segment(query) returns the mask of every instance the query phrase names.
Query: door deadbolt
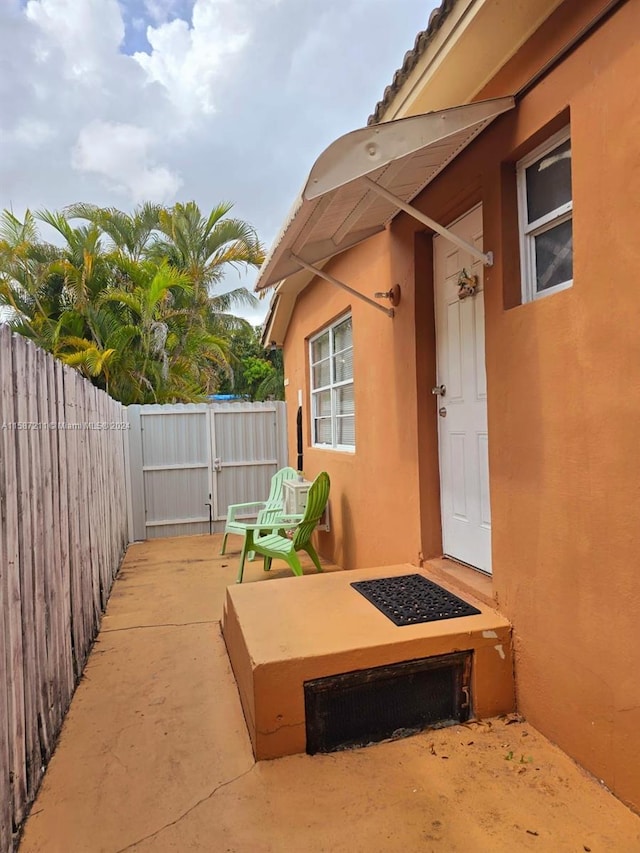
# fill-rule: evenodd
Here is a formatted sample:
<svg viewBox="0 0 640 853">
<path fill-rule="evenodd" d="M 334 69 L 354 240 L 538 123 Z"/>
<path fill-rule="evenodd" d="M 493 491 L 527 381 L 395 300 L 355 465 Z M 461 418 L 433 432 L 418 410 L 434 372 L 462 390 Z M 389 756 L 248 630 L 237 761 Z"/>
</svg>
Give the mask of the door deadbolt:
<svg viewBox="0 0 640 853">
<path fill-rule="evenodd" d="M 431 392 L 433 395 L 440 396 L 445 396 L 446 392 L 446 385 L 442 384 L 433 387 Z"/>
<path fill-rule="evenodd" d="M 439 416 L 445 418 L 447 415 L 447 410 L 444 406 L 439 409 Z"/>
</svg>

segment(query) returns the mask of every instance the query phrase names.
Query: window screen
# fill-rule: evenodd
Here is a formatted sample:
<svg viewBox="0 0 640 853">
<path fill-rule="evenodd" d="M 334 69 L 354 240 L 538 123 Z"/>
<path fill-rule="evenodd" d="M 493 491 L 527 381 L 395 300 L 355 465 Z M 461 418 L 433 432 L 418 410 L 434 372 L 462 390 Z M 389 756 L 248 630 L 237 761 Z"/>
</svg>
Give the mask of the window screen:
<svg viewBox="0 0 640 853">
<path fill-rule="evenodd" d="M 312 436 L 312 443 L 317 446 L 325 446 L 341 449 L 355 449 L 355 417 L 353 375 L 352 319 L 350 315 L 342 318 L 310 341 Z"/>
<path fill-rule="evenodd" d="M 568 127 L 531 153 L 518 164 L 518 182 L 522 267 L 523 301 L 529 301 L 570 286 L 573 281 L 573 241 L 571 159 L 571 141 Z"/>
</svg>

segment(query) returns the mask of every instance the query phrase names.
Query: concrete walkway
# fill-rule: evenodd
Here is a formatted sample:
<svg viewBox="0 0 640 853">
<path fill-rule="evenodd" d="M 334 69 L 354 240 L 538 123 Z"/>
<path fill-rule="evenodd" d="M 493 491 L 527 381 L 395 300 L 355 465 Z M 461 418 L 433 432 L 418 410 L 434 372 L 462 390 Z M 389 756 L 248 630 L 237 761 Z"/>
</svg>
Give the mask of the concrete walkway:
<svg viewBox="0 0 640 853">
<path fill-rule="evenodd" d="M 527 724 L 504 719 L 428 732 L 408 739 L 347 752 L 312 757 L 301 755 L 255 764 L 219 626 L 225 587 L 234 580 L 238 557 L 217 558 L 221 537 L 193 537 L 136 544 L 130 548 L 111 597 L 101 632 L 75 696 L 57 748 L 25 830 L 20 853 L 112 853 L 162 851 L 210 851 L 214 853 L 367 853 L 546 851 L 582 851 L 628 853 L 640 850 L 640 820 Z M 245 582 L 275 583 L 289 571 L 276 567 L 266 576 L 257 561 L 246 569 Z"/>
</svg>

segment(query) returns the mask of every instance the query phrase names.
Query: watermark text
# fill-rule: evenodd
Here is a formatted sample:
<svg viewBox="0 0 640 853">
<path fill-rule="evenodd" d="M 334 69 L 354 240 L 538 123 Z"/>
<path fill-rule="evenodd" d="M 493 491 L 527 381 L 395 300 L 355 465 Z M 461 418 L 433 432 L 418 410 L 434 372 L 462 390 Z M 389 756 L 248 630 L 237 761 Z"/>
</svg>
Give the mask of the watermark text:
<svg viewBox="0 0 640 853">
<path fill-rule="evenodd" d="M 39 422 L 18 421 L 14 422 L 4 422 L 0 423 L 0 429 L 4 430 L 29 431 L 41 431 L 74 430 L 119 431 L 128 430 L 130 427 L 129 423 L 123 422 L 57 422 L 53 421 L 49 422 L 45 421 Z"/>
</svg>

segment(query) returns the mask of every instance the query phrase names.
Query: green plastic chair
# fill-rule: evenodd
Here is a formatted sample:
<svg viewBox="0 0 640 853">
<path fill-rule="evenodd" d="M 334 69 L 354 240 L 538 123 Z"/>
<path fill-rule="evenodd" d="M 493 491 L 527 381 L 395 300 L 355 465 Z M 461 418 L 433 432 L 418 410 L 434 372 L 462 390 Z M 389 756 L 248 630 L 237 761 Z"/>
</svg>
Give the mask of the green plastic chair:
<svg viewBox="0 0 640 853">
<path fill-rule="evenodd" d="M 290 467 L 284 467 L 275 473 L 272 478 L 269 495 L 266 502 L 254 502 L 229 505 L 228 508 L 223 540 L 220 554 L 224 556 L 228 535 L 233 534 L 245 537 L 247 523 L 237 518 L 239 512 L 250 509 L 257 510 L 257 524 L 265 523 L 267 527 L 275 523 L 283 514 L 283 484 L 285 480 L 293 479 L 298 476 L 297 471 Z"/>
<path fill-rule="evenodd" d="M 266 532 L 267 525 L 260 523 L 247 526 L 237 579 L 237 583 L 242 583 L 245 559 L 248 553 L 252 551 L 264 556 L 264 570 L 269 572 L 273 557 L 286 561 L 296 576 L 302 576 L 303 572 L 298 555 L 298 551 L 305 551 L 311 558 L 318 571 L 323 571 L 318 556 L 311 542 L 311 536 L 319 522 L 328 502 L 330 487 L 329 473 L 321 472 L 310 486 L 304 515 L 295 525 L 286 523 L 288 519 L 282 518 L 279 523 L 272 524 L 270 532 Z M 285 536 L 283 530 L 288 527 L 293 531 L 292 539 Z"/>
</svg>

